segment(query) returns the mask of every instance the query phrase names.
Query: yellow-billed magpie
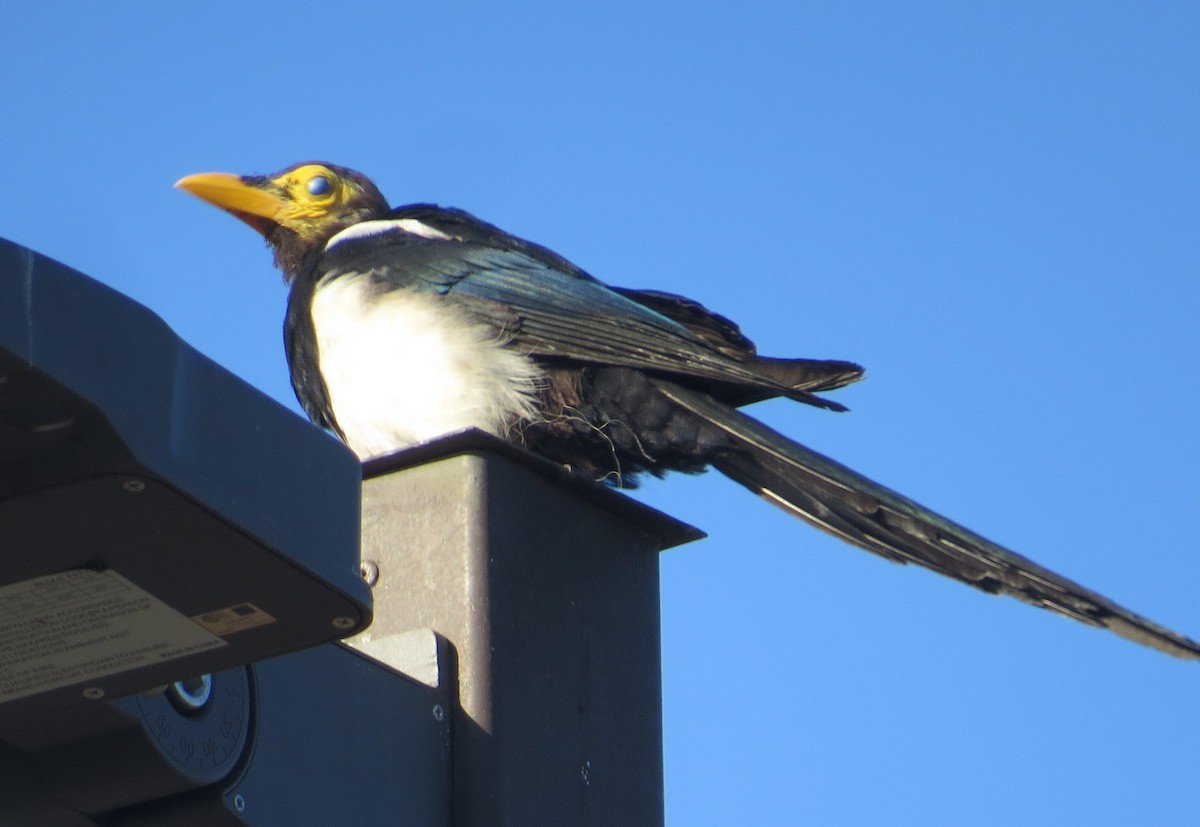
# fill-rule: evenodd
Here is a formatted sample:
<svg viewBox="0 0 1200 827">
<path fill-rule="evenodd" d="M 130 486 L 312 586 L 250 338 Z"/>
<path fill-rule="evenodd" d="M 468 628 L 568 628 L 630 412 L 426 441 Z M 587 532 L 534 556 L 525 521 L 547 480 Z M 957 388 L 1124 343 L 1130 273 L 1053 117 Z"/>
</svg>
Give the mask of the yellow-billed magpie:
<svg viewBox="0 0 1200 827">
<path fill-rule="evenodd" d="M 265 237 L 290 288 L 284 341 L 294 390 L 312 421 L 335 432 L 365 460 L 461 428 L 478 427 L 608 484 L 631 487 L 640 473 L 697 472 L 710 466 L 821 529 L 895 562 L 913 562 L 991 593 L 1008 594 L 1180 657 L 1200 659 L 1200 645 L 1022 557 L 772 430 L 737 408 L 770 397 L 784 397 L 835 411 L 844 407 L 817 395 L 861 379 L 862 367 L 847 361 L 763 358 L 734 322 L 687 298 L 662 292 L 609 287 L 549 249 L 513 236 L 460 210 L 421 204 L 392 209 L 374 184 L 360 173 L 327 163 L 307 162 L 265 177 L 206 173 L 183 178 L 177 186 L 237 216 Z"/>
</svg>

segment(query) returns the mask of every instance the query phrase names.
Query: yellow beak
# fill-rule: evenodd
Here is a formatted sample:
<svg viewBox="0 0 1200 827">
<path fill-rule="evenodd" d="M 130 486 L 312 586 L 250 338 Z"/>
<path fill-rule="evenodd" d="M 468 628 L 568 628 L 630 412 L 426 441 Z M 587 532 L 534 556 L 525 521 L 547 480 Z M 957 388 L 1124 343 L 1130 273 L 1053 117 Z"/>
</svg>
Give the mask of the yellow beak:
<svg viewBox="0 0 1200 827">
<path fill-rule="evenodd" d="M 289 205 L 282 194 L 248 184 L 240 176 L 224 173 L 201 173 L 182 178 L 173 186 L 184 190 L 232 214 L 265 236 L 279 221 L 280 213 Z"/>
</svg>

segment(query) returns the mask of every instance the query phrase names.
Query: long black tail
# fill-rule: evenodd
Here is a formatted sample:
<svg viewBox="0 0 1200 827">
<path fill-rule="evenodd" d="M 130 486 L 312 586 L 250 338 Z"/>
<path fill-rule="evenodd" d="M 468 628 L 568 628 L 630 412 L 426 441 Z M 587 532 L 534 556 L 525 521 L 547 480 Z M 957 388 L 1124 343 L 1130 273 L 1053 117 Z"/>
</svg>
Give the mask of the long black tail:
<svg viewBox="0 0 1200 827">
<path fill-rule="evenodd" d="M 1051 609 L 1088 624 L 1105 627 L 1126 638 L 1181 658 L 1200 659 L 1200 643 L 1160 626 L 1010 550 L 1004 548 L 832 460 L 793 441 L 743 413 L 706 395 L 657 378 L 654 383 L 673 401 L 727 433 L 739 449 L 712 463 L 718 470 L 787 511 L 848 542 L 899 563 L 913 562 L 990 593 L 1008 594 L 1036 606 Z"/>
</svg>

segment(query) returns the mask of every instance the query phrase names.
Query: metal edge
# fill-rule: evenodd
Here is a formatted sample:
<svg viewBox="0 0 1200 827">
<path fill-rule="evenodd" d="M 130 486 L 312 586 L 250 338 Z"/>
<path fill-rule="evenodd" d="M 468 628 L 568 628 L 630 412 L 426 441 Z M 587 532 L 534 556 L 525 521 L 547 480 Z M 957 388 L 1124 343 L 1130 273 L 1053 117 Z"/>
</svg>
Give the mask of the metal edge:
<svg viewBox="0 0 1200 827">
<path fill-rule="evenodd" d="M 363 480 L 370 479 L 419 465 L 466 454 L 487 453 L 502 457 L 642 528 L 660 541 L 663 550 L 708 537 L 704 531 L 603 485 L 571 469 L 548 460 L 481 430 L 472 428 L 458 431 L 365 461 L 363 465 Z"/>
</svg>

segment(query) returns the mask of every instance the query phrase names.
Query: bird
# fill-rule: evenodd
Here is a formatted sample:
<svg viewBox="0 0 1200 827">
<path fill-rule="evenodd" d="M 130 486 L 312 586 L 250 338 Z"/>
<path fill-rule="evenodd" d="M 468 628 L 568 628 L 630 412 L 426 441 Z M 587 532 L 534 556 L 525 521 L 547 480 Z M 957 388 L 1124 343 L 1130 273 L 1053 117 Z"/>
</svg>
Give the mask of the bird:
<svg viewBox="0 0 1200 827">
<path fill-rule="evenodd" d="M 372 180 L 355 170 L 311 160 L 268 175 L 201 173 L 182 178 L 175 186 L 237 217 L 264 237 L 289 289 L 283 339 L 293 390 L 311 421 L 335 434 L 365 461 L 463 428 L 479 428 L 609 486 L 631 489 L 643 474 L 698 473 L 712 467 L 773 504 L 840 539 L 897 563 L 913 563 L 991 594 L 1005 594 L 1184 659 L 1200 659 L 1200 644 L 1039 565 L 772 429 L 740 409 L 758 401 L 779 397 L 838 413 L 847 408 L 823 395 L 864 378 L 864 368 L 847 360 L 763 357 L 735 322 L 684 296 L 662 291 L 609 286 L 547 247 L 517 237 L 460 209 L 422 203 L 392 208 Z"/>
</svg>

